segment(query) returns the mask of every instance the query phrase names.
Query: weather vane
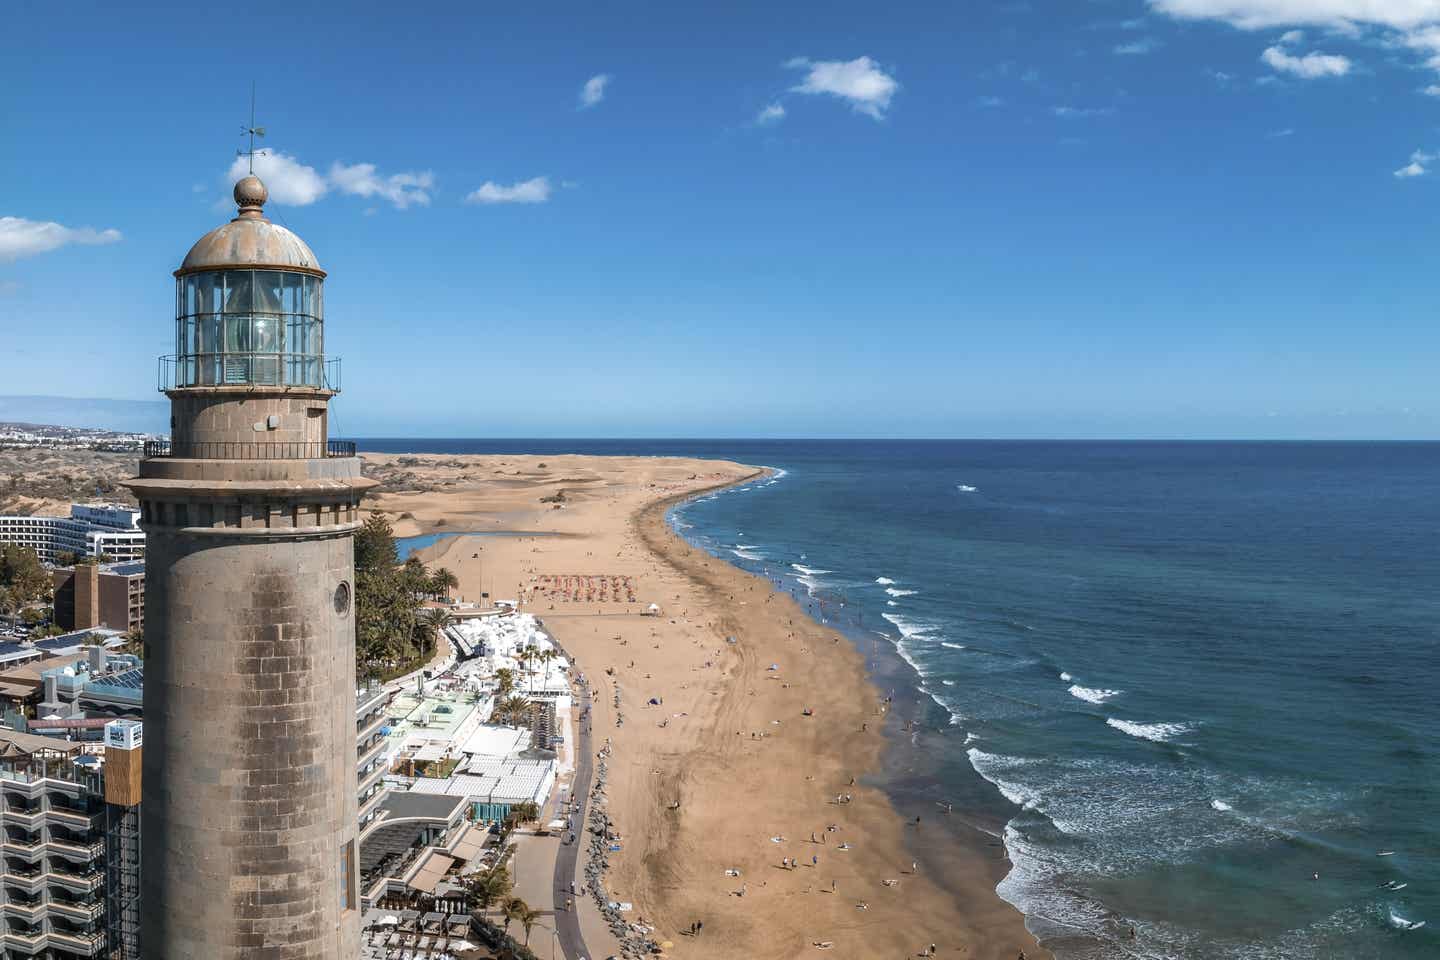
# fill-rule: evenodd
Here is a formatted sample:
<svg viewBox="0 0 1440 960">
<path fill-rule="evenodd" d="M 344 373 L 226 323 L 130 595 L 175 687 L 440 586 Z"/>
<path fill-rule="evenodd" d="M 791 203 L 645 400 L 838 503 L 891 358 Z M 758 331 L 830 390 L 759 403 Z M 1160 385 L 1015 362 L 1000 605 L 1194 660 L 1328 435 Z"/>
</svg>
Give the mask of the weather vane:
<svg viewBox="0 0 1440 960">
<path fill-rule="evenodd" d="M 255 138 L 258 136 L 263 138 L 266 132 L 264 127 L 256 127 L 255 122 L 255 86 L 252 81 L 252 97 L 250 122 L 248 126 L 242 125 L 242 135 L 249 135 L 249 151 L 236 151 L 237 157 L 243 156 L 248 158 L 249 173 L 253 175 L 254 171 L 254 160 L 257 155 L 263 157 L 267 155 L 264 150 L 256 151 L 255 146 Z"/>
</svg>

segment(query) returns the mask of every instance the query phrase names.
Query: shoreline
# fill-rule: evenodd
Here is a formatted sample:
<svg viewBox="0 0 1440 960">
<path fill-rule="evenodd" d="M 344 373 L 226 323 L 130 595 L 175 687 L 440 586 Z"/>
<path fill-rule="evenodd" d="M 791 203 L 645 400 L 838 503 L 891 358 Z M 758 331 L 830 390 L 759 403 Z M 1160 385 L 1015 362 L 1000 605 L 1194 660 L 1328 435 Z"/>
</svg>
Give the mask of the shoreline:
<svg viewBox="0 0 1440 960">
<path fill-rule="evenodd" d="M 659 940 L 672 939 L 677 957 L 806 957 L 828 942 L 839 957 L 913 955 L 934 942 L 942 955 L 1012 960 L 1022 948 L 1031 957 L 1048 956 L 1025 927 L 1023 915 L 994 891 L 1009 866 L 979 829 L 908 825 L 887 787 L 886 755 L 893 752 L 897 720 L 888 720 L 857 639 L 811 619 L 787 591 L 686 541 L 668 521 L 671 509 L 718 489 L 754 482 L 766 472 L 718 460 L 548 457 L 566 477 L 587 470 L 617 473 L 556 512 L 506 503 L 480 489 L 382 493 L 374 508 L 410 514 L 404 534 L 455 532 L 472 516 L 479 534 L 492 522 L 520 535 L 477 542 L 451 536 L 423 550 L 428 560 L 458 572 L 465 596 L 479 583 L 514 582 L 522 591 L 539 576 L 604 569 L 635 577 L 642 605 L 653 597 L 666 607 L 663 618 L 641 617 L 632 605 L 532 601 L 526 606 L 587 668 L 595 698 L 595 735 L 612 741 L 610 812 L 626 839 L 606 880 L 611 897 L 631 901 Z M 408 456 L 468 466 L 546 467 L 540 456 Z M 704 919 L 703 936 L 688 937 L 688 924 Z"/>
<path fill-rule="evenodd" d="M 882 675 L 899 681 L 904 687 L 891 690 L 895 698 L 881 731 L 886 742 L 874 767 L 860 781 L 878 787 L 889 798 L 895 817 L 904 820 L 898 809 L 912 793 L 914 808 L 934 815 L 930 800 L 918 797 L 920 790 L 901 788 L 900 766 L 906 762 L 901 754 L 904 746 L 915 746 L 914 735 L 897 728 L 897 721 L 920 720 L 925 711 L 946 709 L 923 690 L 923 678 L 893 646 L 893 638 L 884 632 L 855 623 L 822 623 L 809 613 L 803 614 L 818 630 L 834 630 L 843 635 L 863 660 L 861 671 L 877 702 L 883 696 Z M 956 848 L 943 856 L 959 862 L 961 869 L 988 868 L 991 897 L 1004 908 L 1014 912 L 1029 934 L 1030 944 L 1024 947 L 1028 958 L 1053 956 L 1029 930 L 1028 915 L 1001 897 L 996 888 L 1013 867 L 1004 844 L 1004 828 L 1015 806 L 966 762 L 972 789 L 994 794 L 994 810 L 979 811 L 956 806 L 952 817 L 933 817 L 945 842 Z M 690 541 L 671 520 L 672 514 L 708 494 L 745 485 L 774 476 L 779 468 L 765 467 L 748 478 L 682 496 L 671 497 L 637 511 L 637 524 L 651 511 L 658 512 L 666 533 L 678 542 L 699 551 L 746 576 L 757 579 L 800 604 L 800 596 L 788 588 L 771 584 L 766 576 L 747 569 Z M 907 835 L 906 849 L 916 857 L 934 855 L 933 833 L 923 838 L 914 833 Z M 947 881 L 949 871 L 940 871 L 937 884 L 955 894 L 972 893 L 967 884 L 957 888 Z M 873 664 L 860 648 L 866 641 L 876 644 Z M 900 694 L 913 694 L 908 703 Z M 922 840 L 929 849 L 918 849 Z M 1003 816 L 991 816 L 1003 808 Z"/>
</svg>

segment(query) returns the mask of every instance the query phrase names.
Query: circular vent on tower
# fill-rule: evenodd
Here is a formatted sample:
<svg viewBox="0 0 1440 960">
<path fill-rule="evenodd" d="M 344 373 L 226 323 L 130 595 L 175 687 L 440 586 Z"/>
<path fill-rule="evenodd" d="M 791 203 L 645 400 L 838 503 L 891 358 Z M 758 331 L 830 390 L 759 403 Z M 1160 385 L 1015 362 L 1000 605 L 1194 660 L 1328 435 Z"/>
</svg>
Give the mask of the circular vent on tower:
<svg viewBox="0 0 1440 960">
<path fill-rule="evenodd" d="M 334 595 L 334 606 L 336 613 L 342 616 L 349 612 L 351 600 L 351 590 L 348 582 L 342 581 L 336 588 Z"/>
</svg>

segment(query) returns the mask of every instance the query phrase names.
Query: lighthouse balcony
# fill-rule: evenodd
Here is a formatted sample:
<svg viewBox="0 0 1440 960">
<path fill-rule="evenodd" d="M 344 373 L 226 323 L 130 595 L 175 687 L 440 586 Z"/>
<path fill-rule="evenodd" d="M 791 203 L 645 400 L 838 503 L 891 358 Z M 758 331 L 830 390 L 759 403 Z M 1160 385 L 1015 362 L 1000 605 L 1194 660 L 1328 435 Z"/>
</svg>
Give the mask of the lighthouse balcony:
<svg viewBox="0 0 1440 960">
<path fill-rule="evenodd" d="M 144 442 L 143 455 L 146 459 L 168 457 L 187 459 L 226 460 L 301 460 L 335 458 L 350 458 L 356 456 L 356 445 L 355 441 L 331 440 L 314 442 L 302 441 L 256 441 L 174 442 L 165 440 Z"/>
<path fill-rule="evenodd" d="M 263 352 L 218 352 L 169 355 L 158 357 L 157 389 L 162 392 L 194 388 L 237 387 L 292 387 L 339 392 L 341 388 L 341 362 L 339 358 L 313 354 Z"/>
</svg>

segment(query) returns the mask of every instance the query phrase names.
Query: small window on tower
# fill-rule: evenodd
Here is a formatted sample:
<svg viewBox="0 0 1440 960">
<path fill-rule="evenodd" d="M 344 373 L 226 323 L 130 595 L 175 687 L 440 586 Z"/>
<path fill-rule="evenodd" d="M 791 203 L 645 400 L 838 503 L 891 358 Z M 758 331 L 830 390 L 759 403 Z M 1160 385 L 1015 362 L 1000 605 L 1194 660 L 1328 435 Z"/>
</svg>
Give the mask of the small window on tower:
<svg viewBox="0 0 1440 960">
<path fill-rule="evenodd" d="M 355 893 L 354 860 L 355 844 L 352 840 L 344 843 L 340 851 L 340 899 L 342 911 L 355 909 Z"/>
</svg>

